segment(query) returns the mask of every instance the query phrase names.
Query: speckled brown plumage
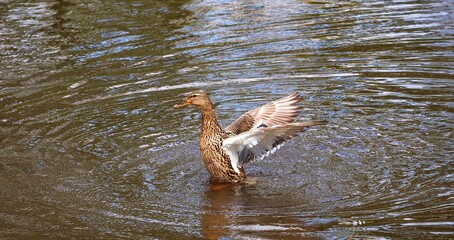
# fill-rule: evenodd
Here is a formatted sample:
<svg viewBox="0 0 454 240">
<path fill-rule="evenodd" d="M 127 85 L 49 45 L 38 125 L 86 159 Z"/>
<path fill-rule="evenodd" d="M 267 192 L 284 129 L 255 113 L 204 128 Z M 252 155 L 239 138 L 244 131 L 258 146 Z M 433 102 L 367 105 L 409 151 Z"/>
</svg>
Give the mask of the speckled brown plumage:
<svg viewBox="0 0 454 240">
<path fill-rule="evenodd" d="M 295 93 L 283 98 L 269 103 L 256 109 L 249 111 L 243 115 L 233 123 L 224 129 L 220 126 L 217 120 L 217 116 L 212 102 L 208 95 L 203 91 L 200 90 L 191 92 L 184 100 L 182 104 L 175 105 L 176 109 L 192 105 L 196 106 L 202 113 L 202 122 L 200 134 L 200 148 L 204 164 L 211 176 L 211 181 L 222 182 L 238 182 L 246 178 L 243 165 L 253 160 L 265 157 L 276 150 L 284 142 L 297 135 L 308 127 L 315 125 L 327 124 L 325 121 L 318 121 L 295 123 L 294 122 L 299 113 L 302 108 L 294 104 L 301 101 L 299 94 Z"/>
<path fill-rule="evenodd" d="M 224 131 L 218 123 L 216 113 L 212 103 L 207 101 L 206 106 L 200 110 L 202 110 L 202 121 L 200 135 L 200 148 L 205 166 L 211 176 L 211 181 L 222 182 L 239 181 L 245 178 L 244 170 L 242 170 L 240 174 L 237 174 L 231 166 L 230 159 L 227 152 L 222 147 L 222 141 L 227 138 L 233 135 L 233 133 Z"/>
</svg>

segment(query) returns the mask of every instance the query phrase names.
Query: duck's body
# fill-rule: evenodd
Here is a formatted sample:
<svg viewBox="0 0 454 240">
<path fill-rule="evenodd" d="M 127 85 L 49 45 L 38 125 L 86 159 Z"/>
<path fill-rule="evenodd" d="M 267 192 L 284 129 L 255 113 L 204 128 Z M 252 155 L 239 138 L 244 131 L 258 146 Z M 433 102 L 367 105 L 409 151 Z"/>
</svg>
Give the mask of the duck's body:
<svg viewBox="0 0 454 240">
<path fill-rule="evenodd" d="M 221 182 L 238 182 L 243 180 L 246 176 L 243 167 L 244 164 L 256 159 L 262 159 L 275 151 L 286 141 L 303 131 L 309 126 L 326 124 L 326 121 L 294 122 L 300 111 L 301 107 L 293 105 L 302 100 L 297 92 L 286 97 L 269 103 L 263 106 L 245 113 L 233 123 L 224 129 L 218 123 L 215 109 L 209 97 L 204 91 L 198 90 L 188 94 L 188 97 L 184 99 L 183 104 L 178 104 L 174 106 L 178 108 L 193 105 L 198 107 L 202 114 L 202 122 L 200 136 L 200 148 L 203 160 L 206 168 L 211 175 L 212 181 Z"/>
<path fill-rule="evenodd" d="M 213 181 L 222 182 L 236 182 L 245 178 L 245 174 L 243 168 L 238 172 L 235 171 L 232 166 L 229 154 L 222 145 L 225 139 L 227 139 L 235 135 L 230 132 L 224 131 L 218 123 L 216 113 L 213 108 L 213 111 L 202 111 L 202 122 L 200 136 L 200 148 L 203 160 L 206 168 L 211 175 Z"/>
</svg>

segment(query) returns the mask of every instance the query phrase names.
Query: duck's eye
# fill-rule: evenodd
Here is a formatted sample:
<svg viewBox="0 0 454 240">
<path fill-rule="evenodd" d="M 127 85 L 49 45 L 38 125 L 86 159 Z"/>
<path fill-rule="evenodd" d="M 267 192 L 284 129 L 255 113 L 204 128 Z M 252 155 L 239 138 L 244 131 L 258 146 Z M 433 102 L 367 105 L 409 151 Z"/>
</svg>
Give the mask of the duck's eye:
<svg viewBox="0 0 454 240">
<path fill-rule="evenodd" d="M 197 96 L 198 95 L 192 94 L 194 95 L 190 95 L 190 98 L 193 98 Z"/>
</svg>

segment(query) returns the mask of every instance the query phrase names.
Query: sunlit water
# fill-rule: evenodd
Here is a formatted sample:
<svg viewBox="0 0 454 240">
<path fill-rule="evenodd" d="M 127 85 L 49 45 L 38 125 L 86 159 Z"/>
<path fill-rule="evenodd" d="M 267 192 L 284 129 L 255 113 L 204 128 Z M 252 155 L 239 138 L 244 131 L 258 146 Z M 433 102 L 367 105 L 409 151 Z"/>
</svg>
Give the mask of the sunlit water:
<svg viewBox="0 0 454 240">
<path fill-rule="evenodd" d="M 1 103 L 0 220 L 0 237 L 10 239 L 40 238 L 139 239 L 149 238 L 168 239 L 207 238 L 248 239 L 405 238 L 454 238 L 453 108 L 454 104 L 454 28 L 453 1 L 358 1 L 354 2 L 308 1 L 62 1 L 4 1 L 0 3 L 0 99 Z M 182 93 L 195 89 L 210 91 L 224 127 L 246 111 L 298 90 L 304 98 L 301 120 L 326 119 L 330 123 L 306 132 L 266 160 L 247 165 L 248 183 L 231 186 L 210 185 L 198 149 L 199 113 L 193 109 L 177 110 L 170 107 L 182 100 Z"/>
</svg>

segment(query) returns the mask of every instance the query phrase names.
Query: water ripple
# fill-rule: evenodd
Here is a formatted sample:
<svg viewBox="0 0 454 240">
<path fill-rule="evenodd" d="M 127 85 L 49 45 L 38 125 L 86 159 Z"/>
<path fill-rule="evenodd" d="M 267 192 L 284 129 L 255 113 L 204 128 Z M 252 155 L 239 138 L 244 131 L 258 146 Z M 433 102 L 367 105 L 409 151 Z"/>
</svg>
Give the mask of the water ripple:
<svg viewBox="0 0 454 240">
<path fill-rule="evenodd" d="M 10 1 L 2 5 L 0 57 L 1 145 L 0 181 L 4 194 L 0 194 L 0 218 L 5 226 L 0 233 L 7 238 L 53 237 L 98 238 L 221 238 L 395 238 L 400 239 L 449 237 L 452 233 L 451 211 L 454 197 L 452 168 L 453 86 L 452 47 L 454 43 L 452 27 L 452 3 L 442 1 L 340 2 L 324 1 L 195 1 L 190 4 L 179 1 L 140 1 L 132 3 L 100 1 L 44 2 Z M 176 110 L 171 107 L 182 99 L 183 93 L 193 89 L 207 89 L 216 105 L 219 119 L 224 126 L 249 110 L 298 90 L 304 99 L 300 120 L 327 119 L 329 124 L 306 132 L 286 145 L 271 157 L 248 166 L 246 170 L 251 179 L 246 183 L 228 187 L 210 184 L 200 156 L 198 141 L 201 114 L 193 109 Z"/>
</svg>

